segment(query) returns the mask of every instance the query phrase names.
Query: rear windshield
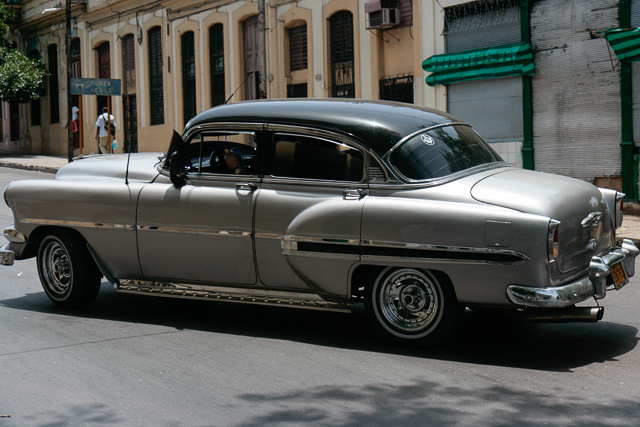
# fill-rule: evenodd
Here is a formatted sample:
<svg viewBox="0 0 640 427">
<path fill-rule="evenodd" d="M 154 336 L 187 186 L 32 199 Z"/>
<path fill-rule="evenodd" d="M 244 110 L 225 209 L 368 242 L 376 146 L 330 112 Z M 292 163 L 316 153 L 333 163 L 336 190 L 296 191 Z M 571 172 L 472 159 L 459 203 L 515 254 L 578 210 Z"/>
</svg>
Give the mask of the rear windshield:
<svg viewBox="0 0 640 427">
<path fill-rule="evenodd" d="M 391 162 L 399 172 L 407 178 L 413 180 L 423 180 L 442 177 L 477 166 L 489 163 L 503 161 L 500 157 L 471 127 L 464 125 L 453 125 L 451 126 L 439 127 L 425 132 L 417 134 L 403 143 L 393 151 L 390 157 Z"/>
</svg>

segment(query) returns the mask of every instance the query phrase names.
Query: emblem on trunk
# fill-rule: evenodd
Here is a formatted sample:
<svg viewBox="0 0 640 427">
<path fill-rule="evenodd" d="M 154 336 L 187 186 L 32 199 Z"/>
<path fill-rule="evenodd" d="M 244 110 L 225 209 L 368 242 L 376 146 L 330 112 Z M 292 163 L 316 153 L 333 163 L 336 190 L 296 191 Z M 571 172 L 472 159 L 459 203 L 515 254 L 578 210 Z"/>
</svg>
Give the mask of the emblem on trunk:
<svg viewBox="0 0 640 427">
<path fill-rule="evenodd" d="M 597 227 L 600 223 L 602 217 L 602 213 L 600 212 L 593 212 L 583 219 L 581 223 L 583 227 Z"/>
</svg>

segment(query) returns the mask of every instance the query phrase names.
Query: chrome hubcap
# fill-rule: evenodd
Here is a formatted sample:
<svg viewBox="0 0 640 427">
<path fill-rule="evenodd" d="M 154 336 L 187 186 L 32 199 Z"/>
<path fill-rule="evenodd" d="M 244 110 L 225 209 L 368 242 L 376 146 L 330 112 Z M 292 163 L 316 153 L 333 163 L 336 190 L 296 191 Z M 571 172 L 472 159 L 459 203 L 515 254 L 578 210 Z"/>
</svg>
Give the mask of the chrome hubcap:
<svg viewBox="0 0 640 427">
<path fill-rule="evenodd" d="M 396 328 L 409 332 L 417 332 L 429 326 L 434 320 L 437 314 L 440 303 L 436 285 L 431 279 L 419 271 L 406 269 L 393 272 L 381 285 L 379 296 L 379 301 L 382 314 L 387 321 Z"/>
<path fill-rule="evenodd" d="M 72 275 L 71 270 L 71 265 L 68 254 L 63 246 L 59 242 L 52 240 L 46 244 L 42 251 L 41 267 L 45 284 L 50 291 L 60 296 L 64 295 L 70 288 Z"/>
</svg>

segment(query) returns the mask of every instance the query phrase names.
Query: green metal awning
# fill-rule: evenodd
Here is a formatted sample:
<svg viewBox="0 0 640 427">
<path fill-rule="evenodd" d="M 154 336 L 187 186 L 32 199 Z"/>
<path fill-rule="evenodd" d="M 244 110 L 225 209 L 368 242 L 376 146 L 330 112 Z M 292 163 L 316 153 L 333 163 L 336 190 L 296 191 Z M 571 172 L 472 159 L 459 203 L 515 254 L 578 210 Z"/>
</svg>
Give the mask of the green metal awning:
<svg viewBox="0 0 640 427">
<path fill-rule="evenodd" d="M 616 29 L 607 28 L 600 33 L 604 33 L 606 38 L 617 57 L 621 61 L 636 61 L 640 60 L 640 28 Z"/>
<path fill-rule="evenodd" d="M 426 83 L 431 86 L 454 83 L 471 80 L 525 75 L 530 76 L 535 75 L 535 68 L 532 51 L 529 42 L 512 44 L 432 56 L 422 63 L 423 70 L 433 72 L 426 79 Z"/>
</svg>

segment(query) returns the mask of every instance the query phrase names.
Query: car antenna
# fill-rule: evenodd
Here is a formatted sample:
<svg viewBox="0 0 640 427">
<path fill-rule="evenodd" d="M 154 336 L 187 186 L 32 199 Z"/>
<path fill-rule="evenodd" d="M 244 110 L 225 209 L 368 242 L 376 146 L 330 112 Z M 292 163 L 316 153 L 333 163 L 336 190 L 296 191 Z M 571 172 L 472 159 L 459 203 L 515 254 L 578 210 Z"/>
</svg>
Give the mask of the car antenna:
<svg viewBox="0 0 640 427">
<path fill-rule="evenodd" d="M 127 185 L 129 184 L 128 179 L 129 168 L 131 152 L 131 147 L 129 147 L 127 163 L 126 170 L 125 180 L 125 184 Z"/>
<path fill-rule="evenodd" d="M 245 79 L 238 87 L 230 96 L 222 105 L 224 105 L 228 103 L 235 94 L 244 84 L 249 77 L 249 75 L 247 75 L 247 76 Z"/>
</svg>

